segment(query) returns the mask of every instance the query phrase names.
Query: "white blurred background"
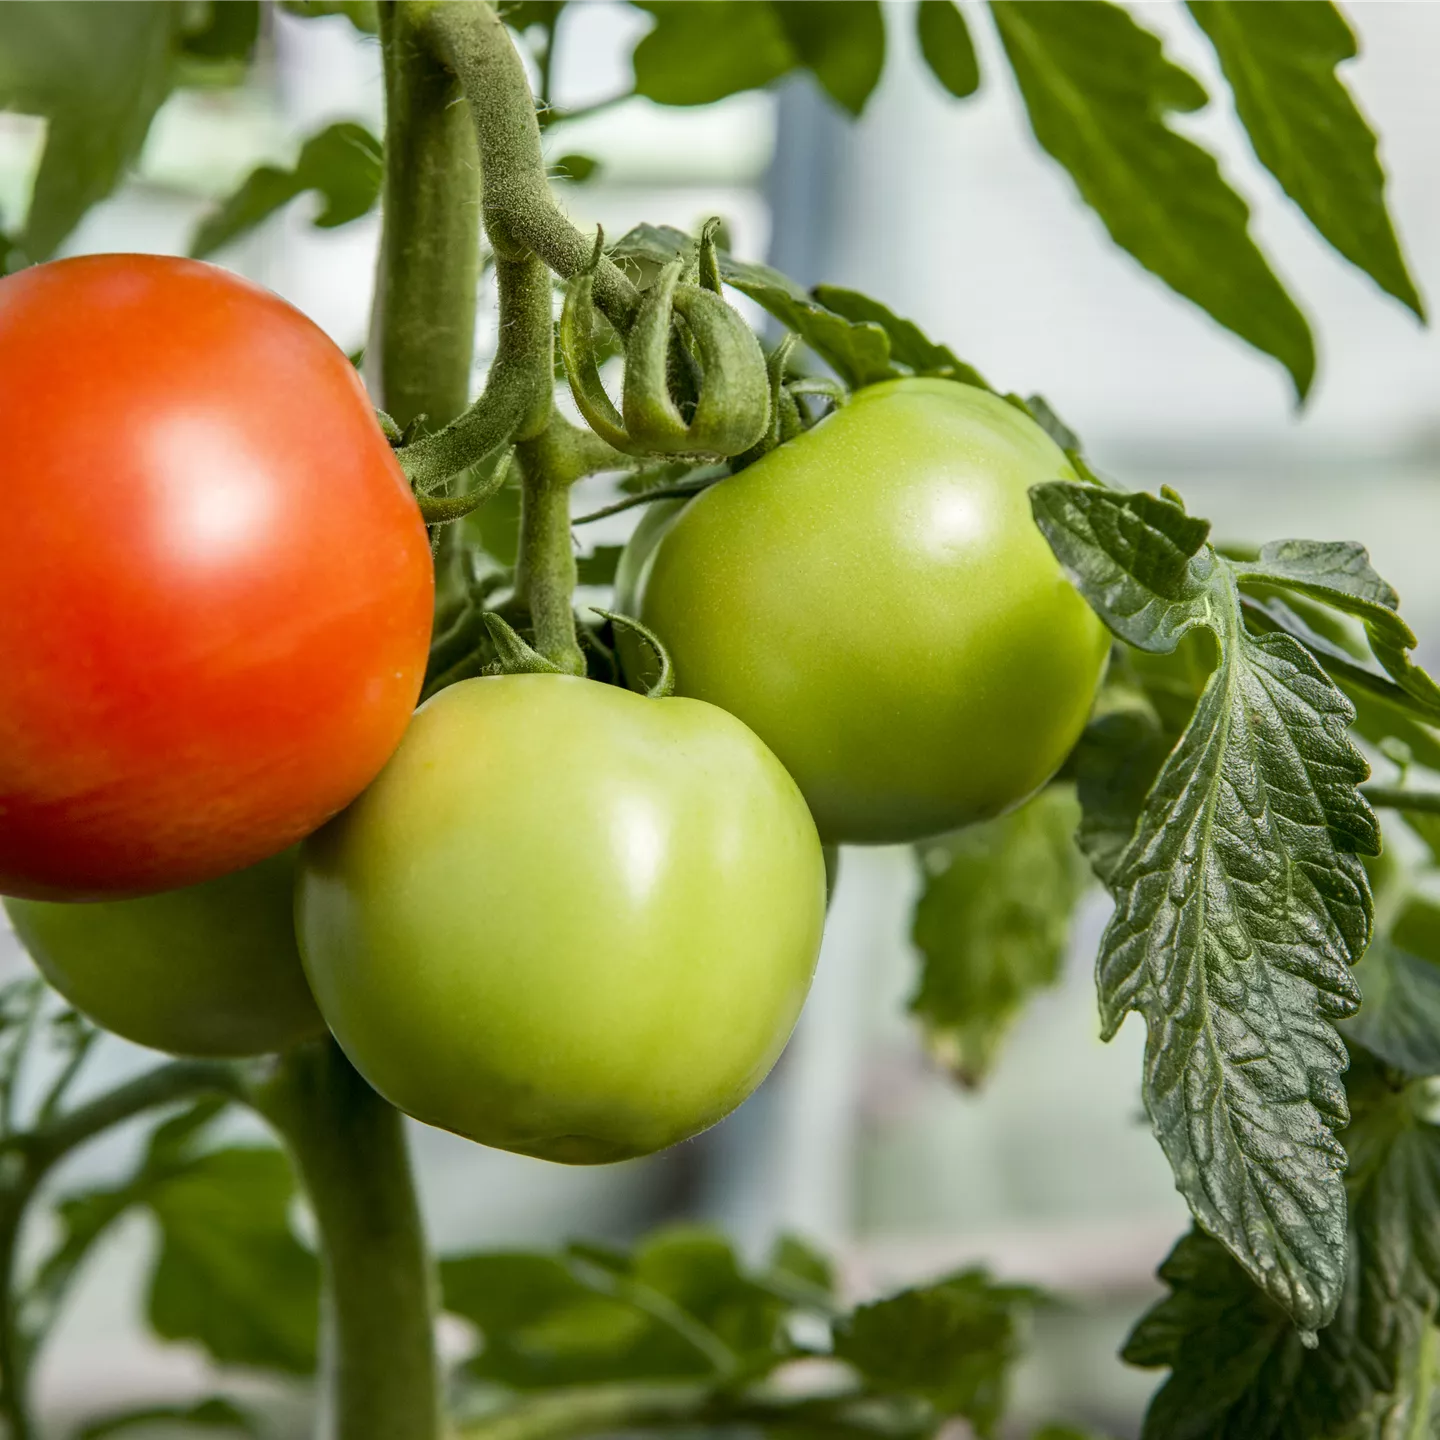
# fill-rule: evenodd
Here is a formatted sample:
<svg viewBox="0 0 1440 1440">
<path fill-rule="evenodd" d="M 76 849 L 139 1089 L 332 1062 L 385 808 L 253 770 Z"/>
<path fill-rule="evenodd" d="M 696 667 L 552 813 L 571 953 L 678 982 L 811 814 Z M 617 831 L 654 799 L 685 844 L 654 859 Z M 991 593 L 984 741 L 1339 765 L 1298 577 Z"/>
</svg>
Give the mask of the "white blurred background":
<svg viewBox="0 0 1440 1440">
<path fill-rule="evenodd" d="M 594 154 L 601 176 L 563 195 L 576 220 L 618 234 L 641 219 L 690 227 L 710 213 L 727 217 L 740 254 L 770 259 L 802 280 L 854 285 L 915 318 L 1003 387 L 1044 393 L 1105 471 L 1139 489 L 1173 484 L 1224 538 L 1360 538 L 1397 589 L 1433 663 L 1440 637 L 1440 344 L 1323 246 L 1252 157 L 1224 102 L 1180 123 L 1220 152 L 1228 175 L 1256 202 L 1256 230 L 1317 325 L 1321 374 L 1305 412 L 1296 412 L 1284 374 L 1186 305 L 1114 248 L 1062 173 L 1035 147 L 983 13 L 970 16 L 986 78 L 978 97 L 954 103 L 916 63 L 907 4 L 894 5 L 885 80 L 860 124 L 844 121 L 803 81 L 699 111 L 663 110 L 639 100 L 549 134 L 551 152 Z M 670 1216 L 713 1219 L 755 1252 L 787 1228 L 836 1249 L 857 1294 L 983 1258 L 1001 1273 L 1054 1286 L 1072 1303 L 1042 1318 L 1018 1388 L 1021 1418 L 1066 1418 L 1132 1437 L 1155 1377 L 1125 1370 L 1114 1351 L 1154 1291 L 1151 1273 L 1187 1220 L 1140 1110 L 1140 1022 L 1100 1045 L 1090 970 L 1107 906 L 1097 893 L 1083 906 L 1064 983 L 1029 1008 L 983 1094 L 962 1094 L 928 1066 L 904 1009 L 916 972 L 906 932 L 917 877 L 908 850 L 847 851 L 814 996 L 783 1065 L 749 1105 L 707 1137 L 650 1161 L 578 1171 L 491 1152 L 417 1125 L 413 1133 L 430 1229 L 440 1249 L 551 1245 L 571 1236 L 627 1236 Z M 90 215 L 69 250 L 183 251 L 197 215 L 260 162 L 291 160 L 304 137 L 335 118 L 382 126 L 378 47 L 338 19 L 302 21 L 273 16 L 269 64 L 242 91 L 176 93 L 161 113 L 134 183 Z M 1440 294 L 1440 6 L 1374 1 L 1349 7 L 1364 49 L 1348 76 L 1382 138 L 1394 213 L 1421 287 Z M 122 1402 L 211 1391 L 200 1356 L 147 1339 L 139 1315 L 150 1235 L 139 1221 L 120 1230 L 93 1264 L 41 1367 L 41 1407 L 56 1420 Z M 352 351 L 364 336 L 378 225 L 374 216 L 330 233 L 309 227 L 308 197 L 218 258 L 287 296 Z M 558 102 L 575 107 L 628 88 L 628 51 L 647 18 L 608 0 L 573 4 L 561 24 Z M 0 115 L 0 205 L 9 224 L 23 209 L 41 135 L 34 122 Z M 1209 49 L 1175 3 L 1137 7 L 1214 95 L 1224 95 Z M 119 1134 L 77 1157 L 64 1179 L 114 1173 L 137 1140 Z M 117 1040 L 93 1064 L 97 1088 L 150 1058 Z M 0 971 L 17 973 L 27 962 L 0 932 Z M 480 368 L 493 330 L 482 322 Z"/>
</svg>

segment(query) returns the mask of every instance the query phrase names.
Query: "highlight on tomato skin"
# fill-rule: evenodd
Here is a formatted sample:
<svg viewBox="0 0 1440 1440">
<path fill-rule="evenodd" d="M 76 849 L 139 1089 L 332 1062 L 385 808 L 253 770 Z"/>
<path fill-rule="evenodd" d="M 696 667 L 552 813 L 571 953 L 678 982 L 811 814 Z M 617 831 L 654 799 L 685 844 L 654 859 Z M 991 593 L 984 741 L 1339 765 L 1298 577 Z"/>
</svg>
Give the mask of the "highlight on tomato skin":
<svg viewBox="0 0 1440 1440">
<path fill-rule="evenodd" d="M 421 685 L 431 624 L 434 572 L 418 508 L 352 364 L 320 329 L 286 302 L 216 266 L 163 256 L 113 254 L 54 261 L 0 279 L 0 425 L 7 442 L 0 501 L 0 893 L 48 900 L 88 899 L 168 891 L 240 869 L 286 849 L 339 811 L 376 775 L 402 737 Z"/>
</svg>

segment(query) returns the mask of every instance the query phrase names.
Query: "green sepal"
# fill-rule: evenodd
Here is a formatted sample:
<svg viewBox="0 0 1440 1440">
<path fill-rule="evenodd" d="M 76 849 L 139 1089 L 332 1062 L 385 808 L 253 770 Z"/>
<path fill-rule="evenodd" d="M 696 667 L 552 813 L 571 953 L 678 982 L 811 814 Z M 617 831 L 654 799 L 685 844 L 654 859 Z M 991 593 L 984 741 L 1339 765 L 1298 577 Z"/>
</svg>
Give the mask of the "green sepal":
<svg viewBox="0 0 1440 1440">
<path fill-rule="evenodd" d="M 605 389 L 600 377 L 594 334 L 595 314 L 594 292 L 595 270 L 603 245 L 603 232 L 597 232 L 595 263 L 574 277 L 567 286 L 558 333 L 558 349 L 575 403 L 592 431 L 617 450 L 629 454 L 635 451 L 620 414 Z"/>
<path fill-rule="evenodd" d="M 668 651 L 656 634 L 633 617 L 591 606 L 594 613 L 608 620 L 614 625 L 632 632 L 638 636 L 654 654 L 659 666 L 659 673 L 654 682 L 647 686 L 644 693 L 648 698 L 659 699 L 669 698 L 674 694 L 675 680 L 673 663 Z"/>
<path fill-rule="evenodd" d="M 623 410 L 631 447 L 657 454 L 730 456 L 746 452 L 763 437 L 770 420 L 769 379 L 764 355 L 751 328 L 716 292 L 683 282 L 684 260 L 667 263 L 652 287 L 644 293 L 627 344 Z M 688 423 L 671 395 L 670 364 L 674 317 L 683 318 L 695 348 L 701 381 L 693 415 Z"/>
<path fill-rule="evenodd" d="M 566 673 L 527 644 L 501 616 L 494 612 L 485 612 L 481 617 L 497 653 L 497 660 L 493 668 L 486 667 L 488 673 L 507 675 L 520 674 L 557 674 Z"/>
</svg>

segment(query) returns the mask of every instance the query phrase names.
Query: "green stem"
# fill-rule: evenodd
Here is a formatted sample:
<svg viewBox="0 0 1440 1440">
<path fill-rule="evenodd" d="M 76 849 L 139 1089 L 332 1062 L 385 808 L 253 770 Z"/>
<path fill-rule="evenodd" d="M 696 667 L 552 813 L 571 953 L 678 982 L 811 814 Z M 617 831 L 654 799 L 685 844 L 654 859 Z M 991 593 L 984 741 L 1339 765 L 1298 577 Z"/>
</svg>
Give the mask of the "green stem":
<svg viewBox="0 0 1440 1440">
<path fill-rule="evenodd" d="M 1434 1328 L 1427 1327 L 1420 1339 L 1420 1351 L 1411 1400 L 1411 1409 L 1406 1440 L 1429 1440 L 1432 1435 L 1432 1409 L 1436 1380 L 1437 1356 L 1436 1351 L 1440 1336 Z"/>
<path fill-rule="evenodd" d="M 1440 791 L 1432 790 L 1428 791 L 1408 789 L 1404 787 L 1373 784 L 1360 786 L 1360 793 L 1372 806 L 1432 814 L 1440 814 Z"/>
<path fill-rule="evenodd" d="M 256 1093 L 256 1104 L 289 1144 L 317 1221 L 325 1280 L 325 1361 L 330 1387 L 330 1440 L 435 1440 L 440 1432 L 438 1373 L 434 1342 L 435 1284 L 415 1192 L 402 1116 L 360 1078 L 331 1040 L 297 1049 L 282 1059 L 273 1078 Z"/>
<path fill-rule="evenodd" d="M 484 179 L 484 214 L 487 233 L 497 254 L 535 253 L 555 273 L 566 279 L 585 269 L 591 262 L 595 239 L 579 231 L 561 212 L 549 191 L 534 104 L 524 66 L 497 12 L 481 0 L 408 0 L 406 5 L 440 57 L 460 82 L 474 121 Z M 638 295 L 632 283 L 612 262 L 602 259 L 595 278 L 595 301 L 608 318 L 623 331 L 627 329 Z"/>
<path fill-rule="evenodd" d="M 711 1391 L 703 1386 L 612 1385 L 569 1389 L 529 1397 L 500 1413 L 456 1427 L 457 1440 L 562 1440 L 567 1437 L 696 1421 L 707 1409 Z"/>
<path fill-rule="evenodd" d="M 548 465 L 544 437 L 518 446 L 521 480 L 521 504 L 519 546 L 515 578 L 515 597 L 529 613 L 534 634 L 534 649 L 567 674 L 583 675 L 587 666 L 578 642 L 573 611 L 573 594 L 578 577 L 570 524 L 568 482 Z"/>
<path fill-rule="evenodd" d="M 371 338 L 366 351 L 378 364 L 379 402 L 403 429 L 423 413 L 434 428 L 445 424 L 466 408 L 473 357 L 479 266 L 480 175 L 475 137 L 454 79 L 416 32 L 415 6 L 386 0 L 379 6 L 384 57 L 387 118 L 383 196 L 384 219 Z"/>
<path fill-rule="evenodd" d="M 20 1229 L 26 1204 L 33 1193 L 34 1184 L 24 1184 L 6 1195 L 0 1219 L 0 1305 L 0 1415 L 7 1440 L 32 1440 L 36 1433 L 28 1402 L 30 1346 L 21 1332 L 15 1303 L 16 1267 Z"/>
<path fill-rule="evenodd" d="M 537 435 L 548 420 L 553 394 L 553 310 L 550 274 L 537 258 L 527 255 L 518 259 L 496 259 L 499 310 L 501 319 L 499 344 L 481 396 L 466 410 L 437 433 L 423 437 L 396 453 L 415 490 L 426 495 L 503 444 Z"/>
</svg>

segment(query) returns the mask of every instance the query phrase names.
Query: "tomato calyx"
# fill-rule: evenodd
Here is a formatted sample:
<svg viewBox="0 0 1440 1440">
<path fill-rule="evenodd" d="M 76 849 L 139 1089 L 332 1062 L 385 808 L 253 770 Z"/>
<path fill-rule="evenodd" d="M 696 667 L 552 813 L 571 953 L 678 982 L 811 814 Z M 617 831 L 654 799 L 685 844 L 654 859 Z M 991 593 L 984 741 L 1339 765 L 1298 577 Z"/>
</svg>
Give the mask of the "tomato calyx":
<svg viewBox="0 0 1440 1440">
<path fill-rule="evenodd" d="M 721 458 L 744 454 L 760 441 L 771 424 L 771 382 L 763 351 L 748 324 L 720 296 L 714 221 L 706 227 L 697 254 L 670 262 L 642 295 L 624 346 L 625 370 L 621 408 L 617 409 L 601 382 L 595 339 L 594 282 L 604 250 L 603 233 L 599 231 L 591 261 L 568 285 L 559 330 L 559 346 L 576 404 L 590 427 L 608 443 L 626 454 Z"/>
<path fill-rule="evenodd" d="M 487 675 L 544 674 L 561 674 L 566 672 L 542 655 L 524 640 L 502 616 L 492 611 L 486 611 L 481 617 L 496 652 L 496 660 L 485 666 L 481 673 Z"/>
</svg>

